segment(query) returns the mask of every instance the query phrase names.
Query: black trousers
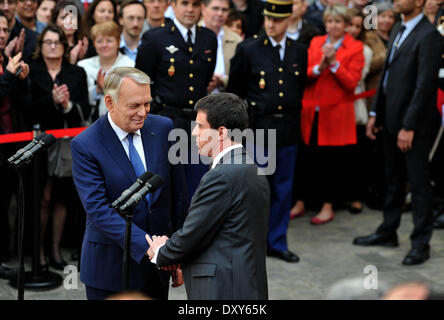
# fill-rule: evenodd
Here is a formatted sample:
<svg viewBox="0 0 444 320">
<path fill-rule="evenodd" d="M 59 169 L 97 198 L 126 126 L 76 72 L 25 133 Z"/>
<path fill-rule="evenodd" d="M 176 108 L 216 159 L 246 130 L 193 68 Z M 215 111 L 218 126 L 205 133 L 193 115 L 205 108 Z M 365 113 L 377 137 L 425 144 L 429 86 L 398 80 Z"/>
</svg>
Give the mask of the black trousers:
<svg viewBox="0 0 444 320">
<path fill-rule="evenodd" d="M 144 285 L 144 289 L 138 290 L 152 299 L 161 300 L 167 300 L 169 291 L 169 271 L 159 270 L 154 264 L 150 263 L 147 266 L 147 279 Z M 85 285 L 87 300 L 104 300 L 113 295 L 114 295 L 120 292 L 110 291 L 95 288 Z M 130 289 L 127 291 L 134 291 L 136 290 Z"/>
<path fill-rule="evenodd" d="M 348 176 L 346 172 L 348 165 L 350 150 L 351 146 L 318 146 L 318 115 L 316 113 L 313 123 L 309 145 L 301 147 L 301 152 L 298 157 L 295 176 L 294 189 L 294 199 L 311 202 L 316 206 L 321 205 L 325 202 L 336 204 L 341 201 L 347 198 L 347 189 L 344 180 Z"/>
<path fill-rule="evenodd" d="M 386 171 L 385 169 L 387 189 L 383 213 L 383 222 L 377 230 L 377 233 L 388 235 L 395 233 L 400 224 L 402 209 L 405 199 L 405 188 L 406 178 L 410 183 L 410 189 L 412 196 L 412 209 L 414 228 L 410 236 L 412 248 L 422 248 L 428 245 L 431 238 L 433 229 L 432 202 L 432 189 L 430 181 L 430 165 L 428 160 L 428 156 L 433 143 L 433 137 L 429 136 L 425 137 L 415 136 L 413 142 L 411 151 L 404 153 L 397 147 L 397 135 L 391 135 L 384 132 L 383 137 Z"/>
</svg>

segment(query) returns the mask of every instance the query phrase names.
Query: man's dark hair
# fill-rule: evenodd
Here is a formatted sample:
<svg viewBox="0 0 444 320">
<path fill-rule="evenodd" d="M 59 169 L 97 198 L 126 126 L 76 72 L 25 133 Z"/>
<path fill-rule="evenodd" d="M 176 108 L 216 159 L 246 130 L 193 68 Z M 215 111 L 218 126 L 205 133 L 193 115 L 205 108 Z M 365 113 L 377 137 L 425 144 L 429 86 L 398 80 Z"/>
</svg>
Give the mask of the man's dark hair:
<svg viewBox="0 0 444 320">
<path fill-rule="evenodd" d="M 4 17 L 7 21 L 8 25 L 9 24 L 9 20 L 7 16 L 6 15 L 3 10 L 0 9 L 0 17 Z"/>
<path fill-rule="evenodd" d="M 208 122 L 212 129 L 217 129 L 222 126 L 223 126 L 230 130 L 238 129 L 244 131 L 248 126 L 248 119 L 247 104 L 240 98 L 236 95 L 231 93 L 221 93 L 217 94 L 209 95 L 200 99 L 196 104 L 194 108 L 195 112 L 201 111 L 206 113 Z"/>
<path fill-rule="evenodd" d="M 123 17 L 123 10 L 126 6 L 134 4 L 140 5 L 143 7 L 144 11 L 144 18 L 145 18 L 147 14 L 147 10 L 143 2 L 141 2 L 138 0 L 125 0 L 120 6 L 119 12 L 118 15 L 119 18 Z"/>
</svg>

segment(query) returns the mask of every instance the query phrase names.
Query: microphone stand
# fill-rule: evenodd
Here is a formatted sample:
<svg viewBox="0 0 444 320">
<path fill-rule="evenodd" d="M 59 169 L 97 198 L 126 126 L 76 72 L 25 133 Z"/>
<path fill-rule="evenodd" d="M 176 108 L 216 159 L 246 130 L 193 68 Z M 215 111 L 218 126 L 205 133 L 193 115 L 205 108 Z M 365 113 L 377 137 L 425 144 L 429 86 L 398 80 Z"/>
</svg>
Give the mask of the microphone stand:
<svg viewBox="0 0 444 320">
<path fill-rule="evenodd" d="M 26 196 L 25 191 L 27 179 L 28 167 L 31 162 L 29 159 L 26 163 L 26 165 L 14 166 L 19 178 L 18 203 L 18 217 L 17 221 L 18 231 L 18 261 L 19 265 L 17 278 L 10 279 L 10 285 L 18 290 L 18 300 L 24 300 L 24 291 L 25 287 L 29 289 L 52 289 L 60 286 L 63 280 L 61 276 L 52 272 L 42 273 L 40 265 L 40 199 L 37 194 L 38 184 L 38 174 L 39 170 L 40 156 L 37 155 L 35 161 L 33 161 L 33 219 L 33 241 L 34 243 L 32 265 L 32 272 L 25 273 L 24 264 L 24 252 L 23 248 L 24 236 L 25 214 L 25 202 Z"/>
<path fill-rule="evenodd" d="M 129 270 L 130 254 L 131 240 L 132 228 L 131 230 L 132 223 L 132 219 L 134 215 L 133 212 L 133 207 L 124 210 L 116 209 L 119 214 L 124 218 L 126 223 L 124 243 L 123 264 L 122 274 L 123 278 L 122 280 L 123 286 L 123 291 L 128 290 L 129 286 Z"/>
</svg>

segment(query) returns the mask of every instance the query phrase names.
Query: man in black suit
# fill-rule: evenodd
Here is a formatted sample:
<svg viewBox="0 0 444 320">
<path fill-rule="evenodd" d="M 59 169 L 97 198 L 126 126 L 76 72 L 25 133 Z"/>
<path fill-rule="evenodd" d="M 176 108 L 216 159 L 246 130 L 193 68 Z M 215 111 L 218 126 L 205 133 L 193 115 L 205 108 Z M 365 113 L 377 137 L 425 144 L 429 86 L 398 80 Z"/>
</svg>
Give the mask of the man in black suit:
<svg viewBox="0 0 444 320">
<path fill-rule="evenodd" d="M 247 105 L 237 95 L 223 93 L 208 96 L 199 100 L 195 107 L 197 114 L 196 121 L 197 125 L 193 131 L 196 138 L 200 153 L 212 157 L 212 167 L 204 176 L 193 198 L 188 215 L 182 228 L 175 233 L 168 241 L 166 237 L 153 237 L 153 241 L 147 237 L 150 247 L 148 254 L 159 267 L 182 263 L 187 294 L 189 299 L 233 300 L 268 299 L 268 292 L 266 270 L 266 253 L 268 212 L 270 204 L 270 192 L 266 178 L 259 174 L 258 168 L 248 156 L 239 139 L 232 132 L 237 129 L 242 131 L 248 127 Z"/>
<path fill-rule="evenodd" d="M 378 127 L 383 126 L 383 138 L 386 167 L 387 192 L 384 207 L 384 220 L 375 233 L 366 237 L 359 237 L 354 240 L 355 245 L 369 245 L 398 246 L 398 241 L 396 231 L 400 223 L 405 194 L 405 170 L 409 179 L 412 196 L 412 209 L 414 229 L 411 235 L 411 249 L 403 261 L 404 265 L 421 264 L 429 258 L 429 244 L 432 234 L 432 193 L 428 158 L 439 123 L 439 115 L 435 105 L 438 85 L 438 72 L 442 43 L 442 38 L 436 29 L 421 12 L 425 1 L 411 0 L 394 0 L 394 11 L 403 14 L 402 22 L 393 28 L 387 58 L 375 101 L 367 127 L 367 136 L 373 140 Z"/>
<path fill-rule="evenodd" d="M 213 31 L 196 25 L 200 16 L 201 0 L 173 0 L 172 5 L 175 15 L 174 20 L 167 23 L 162 27 L 149 30 L 142 36 L 142 43 L 138 50 L 136 61 L 136 67 L 149 75 L 153 82 L 152 89 L 153 102 L 152 107 L 152 113 L 169 117 L 173 120 L 175 128 L 184 129 L 191 137 L 191 122 L 196 118 L 193 109 L 195 102 L 207 94 L 207 87 L 213 76 L 216 61 L 217 47 L 217 38 Z M 208 169 L 207 165 L 189 163 L 183 166 L 187 180 L 189 195 L 192 196 L 202 177 Z M 187 158 L 190 160 L 190 153 Z"/>
<path fill-rule="evenodd" d="M 301 102 L 306 80 L 307 58 L 307 51 L 305 46 L 286 37 L 286 33 L 292 8 L 292 1 L 266 1 L 264 10 L 265 20 L 264 27 L 265 33 L 254 39 L 246 40 L 238 45 L 235 56 L 232 57 L 227 91 L 237 94 L 248 102 L 249 106 L 251 128 L 265 130 L 267 137 L 264 142 L 268 142 L 268 135 L 271 130 L 276 130 L 276 144 L 264 143 L 262 147 L 257 146 L 258 154 L 269 154 L 276 158 L 276 170 L 268 178 L 272 192 L 268 241 L 268 253 L 288 262 L 298 262 L 300 258 L 288 250 L 286 235 L 289 221 L 289 214 L 291 207 L 291 198 L 296 159 L 298 154 L 298 146 L 300 139 L 300 118 Z M 271 151 L 275 148 L 276 152 Z"/>
</svg>

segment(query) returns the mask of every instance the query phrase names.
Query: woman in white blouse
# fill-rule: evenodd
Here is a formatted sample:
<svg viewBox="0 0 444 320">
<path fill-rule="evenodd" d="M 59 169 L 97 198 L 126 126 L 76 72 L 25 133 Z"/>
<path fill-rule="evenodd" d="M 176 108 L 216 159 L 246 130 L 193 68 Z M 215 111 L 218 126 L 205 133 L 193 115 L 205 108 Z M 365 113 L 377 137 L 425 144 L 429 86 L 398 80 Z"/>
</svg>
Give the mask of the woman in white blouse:
<svg viewBox="0 0 444 320">
<path fill-rule="evenodd" d="M 135 62 L 127 56 L 119 52 L 121 28 L 113 21 L 107 21 L 94 25 L 91 29 L 91 36 L 93 43 L 98 55 L 78 62 L 78 66 L 85 69 L 87 76 L 89 96 L 89 101 L 92 107 L 91 117 L 93 121 L 107 112 L 104 100 L 103 90 L 105 77 L 108 71 L 113 68 L 125 66 L 134 68 Z"/>
</svg>

